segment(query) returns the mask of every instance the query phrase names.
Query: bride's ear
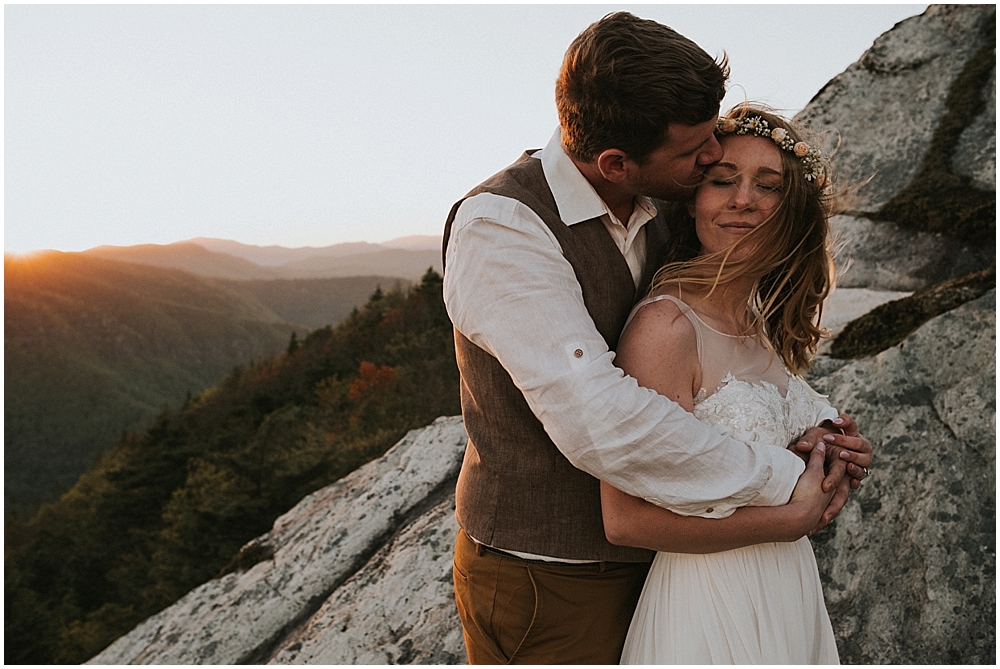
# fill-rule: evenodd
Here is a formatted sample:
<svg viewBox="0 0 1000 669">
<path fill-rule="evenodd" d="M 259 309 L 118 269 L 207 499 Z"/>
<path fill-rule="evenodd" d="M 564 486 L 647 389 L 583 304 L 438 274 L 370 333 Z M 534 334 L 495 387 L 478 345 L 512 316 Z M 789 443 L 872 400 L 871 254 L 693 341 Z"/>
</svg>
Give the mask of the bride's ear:
<svg viewBox="0 0 1000 669">
<path fill-rule="evenodd" d="M 693 198 L 687 202 L 685 206 L 689 216 L 693 219 L 697 218 L 696 217 L 696 211 L 694 199 Z"/>
</svg>

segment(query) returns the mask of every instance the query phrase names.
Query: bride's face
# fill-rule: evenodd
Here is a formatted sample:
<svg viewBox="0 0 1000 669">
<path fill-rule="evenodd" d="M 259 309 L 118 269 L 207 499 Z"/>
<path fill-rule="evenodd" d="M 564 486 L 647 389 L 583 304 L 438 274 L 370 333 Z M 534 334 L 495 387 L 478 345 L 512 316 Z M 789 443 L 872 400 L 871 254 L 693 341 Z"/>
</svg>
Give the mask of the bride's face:
<svg viewBox="0 0 1000 669">
<path fill-rule="evenodd" d="M 783 171 L 780 151 L 770 139 L 753 136 L 727 135 L 720 140 L 724 154 L 721 160 L 709 167 L 689 210 L 696 223 L 696 231 L 703 255 L 726 250 L 764 222 L 774 211 L 781 199 Z M 731 261 L 745 259 L 753 250 L 753 243 L 741 244 L 730 256 Z"/>
</svg>

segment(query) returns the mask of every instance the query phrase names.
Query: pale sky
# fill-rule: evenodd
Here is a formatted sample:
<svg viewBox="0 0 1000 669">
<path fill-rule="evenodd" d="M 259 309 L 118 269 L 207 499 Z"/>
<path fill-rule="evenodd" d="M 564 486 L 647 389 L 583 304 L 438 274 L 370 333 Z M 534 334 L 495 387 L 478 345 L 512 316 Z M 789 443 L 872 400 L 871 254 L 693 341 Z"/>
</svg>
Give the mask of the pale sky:
<svg viewBox="0 0 1000 669">
<path fill-rule="evenodd" d="M 256 245 L 319 246 L 350 241 L 382 241 L 414 234 L 440 234 L 449 206 L 479 182 L 515 159 L 523 149 L 544 146 L 555 128 L 554 82 L 566 47 L 582 29 L 608 12 L 624 9 L 671 26 L 714 55 L 727 51 L 733 71 L 725 108 L 747 97 L 793 114 L 898 21 L 921 13 L 928 5 L 555 5 L 6 5 L 4 9 L 4 249 L 19 253 L 40 249 L 81 250 L 104 244 L 170 243 L 199 236 L 225 238 Z"/>
</svg>

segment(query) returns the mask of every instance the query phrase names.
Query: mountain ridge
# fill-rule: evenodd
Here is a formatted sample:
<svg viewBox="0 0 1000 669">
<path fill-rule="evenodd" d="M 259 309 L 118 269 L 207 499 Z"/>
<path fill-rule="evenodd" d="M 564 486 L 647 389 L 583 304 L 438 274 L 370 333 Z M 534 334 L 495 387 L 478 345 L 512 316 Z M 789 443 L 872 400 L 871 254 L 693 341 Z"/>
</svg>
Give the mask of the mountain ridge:
<svg viewBox="0 0 1000 669">
<path fill-rule="evenodd" d="M 5 511 L 29 512 L 73 483 L 101 450 L 108 447 L 124 431 L 140 429 L 167 405 L 178 406 L 188 393 L 197 393 L 222 379 L 235 366 L 285 349 L 293 332 L 301 336 L 313 329 L 340 322 L 377 290 L 408 286 L 410 282 L 396 277 L 372 276 L 321 279 L 237 280 L 206 277 L 174 268 L 118 261 L 81 253 L 47 251 L 24 257 L 5 255 Z"/>
<path fill-rule="evenodd" d="M 79 253 L 84 255 L 159 267 L 179 269 L 207 277 L 240 280 L 337 278 L 374 275 L 397 277 L 410 281 L 417 281 L 429 267 L 441 272 L 440 238 L 433 236 L 410 236 L 382 243 L 354 242 L 317 247 L 254 246 L 230 240 L 201 237 L 169 244 L 143 244 L 128 246 L 102 245 Z"/>
</svg>

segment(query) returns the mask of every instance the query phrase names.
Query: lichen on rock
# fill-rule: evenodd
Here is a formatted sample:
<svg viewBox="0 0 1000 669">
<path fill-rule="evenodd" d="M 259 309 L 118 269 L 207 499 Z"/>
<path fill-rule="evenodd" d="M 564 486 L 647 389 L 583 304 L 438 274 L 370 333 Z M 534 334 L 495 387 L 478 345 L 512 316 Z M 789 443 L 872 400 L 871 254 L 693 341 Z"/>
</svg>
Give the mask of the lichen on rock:
<svg viewBox="0 0 1000 669">
<path fill-rule="evenodd" d="M 866 314 L 848 324 L 830 347 L 830 355 L 835 358 L 854 359 L 876 354 L 898 344 L 925 322 L 982 295 L 995 286 L 995 267 L 959 279 L 947 281 L 927 288 L 907 297 L 882 304 Z"/>
<path fill-rule="evenodd" d="M 985 244 L 995 241 L 996 188 L 988 190 L 978 187 L 973 178 L 954 171 L 954 157 L 960 146 L 965 132 L 987 109 L 985 93 L 988 82 L 995 77 L 995 19 L 982 25 L 985 43 L 965 64 L 961 72 L 952 84 L 946 102 L 947 112 L 940 121 L 923 156 L 921 168 L 912 181 L 870 216 L 876 220 L 892 221 L 911 229 L 939 233 L 975 244 Z M 994 160 L 995 166 L 995 136 L 994 132 Z"/>
</svg>

